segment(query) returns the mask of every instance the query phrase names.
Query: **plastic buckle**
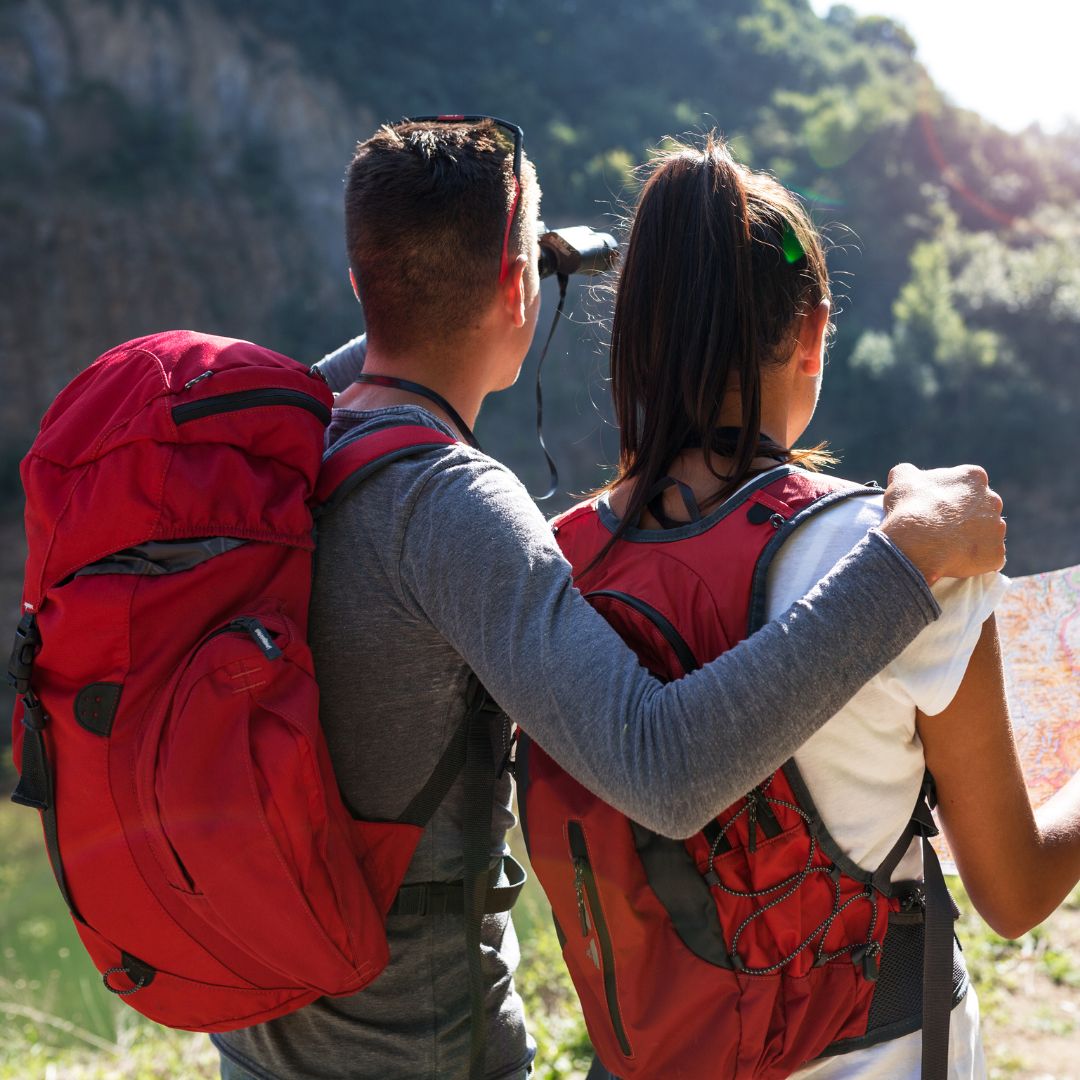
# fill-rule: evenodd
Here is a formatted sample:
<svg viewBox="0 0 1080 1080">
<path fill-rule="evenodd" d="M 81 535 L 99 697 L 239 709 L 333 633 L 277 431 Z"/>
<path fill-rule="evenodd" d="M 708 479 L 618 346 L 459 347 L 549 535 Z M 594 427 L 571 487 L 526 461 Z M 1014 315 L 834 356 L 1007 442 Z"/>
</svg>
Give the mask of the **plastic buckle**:
<svg viewBox="0 0 1080 1080">
<path fill-rule="evenodd" d="M 875 982 L 880 974 L 880 961 L 881 945 L 876 941 L 872 941 L 861 946 L 852 951 L 851 956 L 852 963 L 857 967 L 861 967 L 864 978 L 870 982 Z"/>
<path fill-rule="evenodd" d="M 22 698 L 23 710 L 21 721 L 24 727 L 30 731 L 39 732 L 44 731 L 46 724 L 46 717 L 42 703 L 29 689 Z"/>
<path fill-rule="evenodd" d="M 520 732 L 520 728 L 515 726 L 503 757 L 496 771 L 496 780 L 500 779 L 508 769 L 512 775 L 516 776 L 516 752 Z"/>
<path fill-rule="evenodd" d="M 939 832 L 936 822 L 929 804 L 922 798 L 913 812 L 911 820 L 911 829 L 914 836 L 925 838 L 936 836 Z"/>
<path fill-rule="evenodd" d="M 41 643 L 41 638 L 36 626 L 34 613 L 27 613 L 20 621 L 16 630 L 7 673 L 8 680 L 19 695 L 28 693 L 34 658 Z"/>
</svg>

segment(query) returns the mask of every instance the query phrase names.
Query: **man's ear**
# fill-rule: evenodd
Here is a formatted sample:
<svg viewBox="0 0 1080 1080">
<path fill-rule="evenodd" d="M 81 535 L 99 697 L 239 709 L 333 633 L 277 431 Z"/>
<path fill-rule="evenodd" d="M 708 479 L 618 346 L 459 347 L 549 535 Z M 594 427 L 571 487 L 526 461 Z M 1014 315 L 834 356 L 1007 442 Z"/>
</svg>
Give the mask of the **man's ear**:
<svg viewBox="0 0 1080 1080">
<path fill-rule="evenodd" d="M 357 280 L 354 272 L 351 267 L 349 270 L 349 279 L 354 295 L 359 303 L 360 299 Z"/>
<path fill-rule="evenodd" d="M 500 284 L 500 299 L 503 308 L 512 319 L 515 326 L 520 327 L 525 324 L 527 303 L 526 290 L 526 271 L 529 263 L 524 255 L 519 255 L 509 264 L 506 276 Z"/>
<path fill-rule="evenodd" d="M 828 299 L 821 301 L 816 307 L 802 316 L 798 335 L 799 369 L 800 373 L 814 378 L 821 373 L 824 361 L 824 351 L 828 332 L 831 306 Z"/>
</svg>

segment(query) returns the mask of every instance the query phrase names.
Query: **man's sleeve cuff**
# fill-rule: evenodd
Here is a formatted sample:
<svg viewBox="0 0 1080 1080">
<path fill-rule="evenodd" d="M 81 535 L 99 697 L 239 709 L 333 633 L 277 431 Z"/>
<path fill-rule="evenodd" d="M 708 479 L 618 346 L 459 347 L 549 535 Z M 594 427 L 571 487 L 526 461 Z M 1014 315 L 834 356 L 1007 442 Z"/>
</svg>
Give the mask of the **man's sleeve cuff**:
<svg viewBox="0 0 1080 1080">
<path fill-rule="evenodd" d="M 874 528 L 869 531 L 865 542 L 882 550 L 895 578 L 909 594 L 922 614 L 926 624 L 934 622 L 941 614 L 941 609 L 921 571 L 919 571 L 907 556 L 880 529 Z"/>
</svg>

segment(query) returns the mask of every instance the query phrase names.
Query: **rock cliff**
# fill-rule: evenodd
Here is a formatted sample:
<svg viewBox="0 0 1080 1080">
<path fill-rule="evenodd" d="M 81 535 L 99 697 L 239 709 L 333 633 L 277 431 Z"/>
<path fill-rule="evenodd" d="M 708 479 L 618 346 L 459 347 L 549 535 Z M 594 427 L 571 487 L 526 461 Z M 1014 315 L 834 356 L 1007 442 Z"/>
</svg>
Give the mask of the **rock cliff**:
<svg viewBox="0 0 1080 1080">
<path fill-rule="evenodd" d="M 253 337 L 286 351 L 321 350 L 359 322 L 344 281 L 339 181 L 355 138 L 373 126 L 373 117 L 348 109 L 333 84 L 306 74 L 290 45 L 266 38 L 242 21 L 227 21 L 203 0 L 151 3 L 128 0 L 27 0 L 0 5 L 0 354 L 0 446 L 6 473 L 33 433 L 41 413 L 69 376 L 115 342 L 169 325 L 187 325 L 234 336 Z"/>
</svg>

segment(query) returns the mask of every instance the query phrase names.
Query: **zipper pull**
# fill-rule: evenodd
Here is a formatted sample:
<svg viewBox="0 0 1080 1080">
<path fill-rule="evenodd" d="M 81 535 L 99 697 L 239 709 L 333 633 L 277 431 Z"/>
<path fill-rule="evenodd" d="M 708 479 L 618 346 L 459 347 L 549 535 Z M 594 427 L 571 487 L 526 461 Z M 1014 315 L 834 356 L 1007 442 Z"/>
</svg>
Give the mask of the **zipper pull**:
<svg viewBox="0 0 1080 1080">
<path fill-rule="evenodd" d="M 574 881 L 579 917 L 583 936 L 588 936 L 591 930 L 585 898 L 584 880 L 585 866 L 583 859 L 577 858 L 574 861 Z"/>
<path fill-rule="evenodd" d="M 184 391 L 189 390 L 199 383 L 208 379 L 214 375 L 214 369 L 208 369 L 199 375 L 186 382 L 183 387 Z"/>
<path fill-rule="evenodd" d="M 264 655 L 271 660 L 278 659 L 283 655 L 282 651 L 275 643 L 270 633 L 264 625 L 253 617 L 244 617 L 233 620 L 232 625 L 237 626 L 247 632 L 260 648 Z"/>
<path fill-rule="evenodd" d="M 516 759 L 515 751 L 517 746 L 520 730 L 515 724 L 512 734 L 507 742 L 504 755 L 496 773 L 496 780 L 501 779 L 508 768 L 512 775 L 516 775 L 515 771 Z"/>
</svg>

